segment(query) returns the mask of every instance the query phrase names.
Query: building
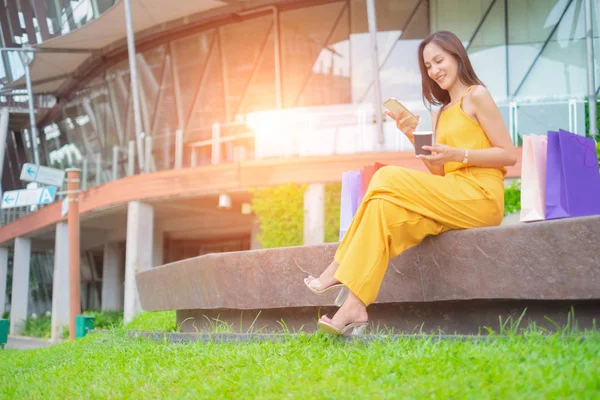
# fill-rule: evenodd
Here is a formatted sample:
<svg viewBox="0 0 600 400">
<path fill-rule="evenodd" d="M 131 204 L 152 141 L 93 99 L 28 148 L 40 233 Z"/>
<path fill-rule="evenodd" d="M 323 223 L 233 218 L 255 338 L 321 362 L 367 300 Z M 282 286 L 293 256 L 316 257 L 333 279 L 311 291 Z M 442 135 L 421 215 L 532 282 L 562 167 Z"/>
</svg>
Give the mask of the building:
<svg viewBox="0 0 600 400">
<path fill-rule="evenodd" d="M 82 174 L 82 308 L 126 309 L 125 318 L 130 319 L 138 309 L 133 278 L 135 271 L 203 253 L 247 249 L 255 246 L 252 215 L 240 212 L 249 199 L 248 187 L 298 181 L 312 184 L 307 203 L 317 203 L 324 183 L 339 181 L 341 172 L 378 159 L 418 167 L 410 153 L 412 148 L 381 115 L 381 101 L 393 96 L 421 115 L 428 115 L 421 99 L 416 51 L 421 40 L 434 30 L 452 30 L 463 40 L 476 70 L 497 101 L 515 144 L 521 135 L 561 128 L 585 134 L 586 99 L 600 81 L 600 6 L 591 0 L 346 0 L 340 1 L 244 0 L 131 0 L 138 96 L 133 95 L 127 41 L 125 0 L 6 0 L 0 2 L 0 23 L 3 49 L 0 71 L 0 147 L 3 191 L 24 188 L 20 178 L 21 164 L 36 161 L 56 168 L 79 167 Z M 58 203 L 49 206 L 2 210 L 0 245 L 0 310 L 10 310 L 14 331 L 30 312 L 43 313 L 52 308 L 55 330 L 66 322 L 65 290 L 67 228 Z M 29 61 L 36 129 L 31 130 L 25 74 Z M 593 36 L 586 37 L 586 15 L 591 20 Z M 307 241 L 320 241 L 319 233 L 308 233 Z M 430 118 L 424 118 L 420 129 L 431 129 Z M 6 286 L 11 288 L 10 302 L 2 293 Z"/>
</svg>

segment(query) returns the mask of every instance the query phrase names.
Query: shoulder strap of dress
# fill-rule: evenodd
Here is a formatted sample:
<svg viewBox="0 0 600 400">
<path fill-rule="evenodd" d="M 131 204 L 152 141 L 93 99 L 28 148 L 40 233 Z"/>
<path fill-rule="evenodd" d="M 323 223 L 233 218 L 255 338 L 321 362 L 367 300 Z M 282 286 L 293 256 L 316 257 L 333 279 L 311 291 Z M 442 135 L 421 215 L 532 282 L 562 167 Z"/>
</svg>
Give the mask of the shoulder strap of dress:
<svg viewBox="0 0 600 400">
<path fill-rule="evenodd" d="M 459 102 L 461 102 L 463 97 L 470 91 L 475 87 L 478 85 L 472 85 L 466 89 L 460 97 L 459 100 Z"/>
</svg>

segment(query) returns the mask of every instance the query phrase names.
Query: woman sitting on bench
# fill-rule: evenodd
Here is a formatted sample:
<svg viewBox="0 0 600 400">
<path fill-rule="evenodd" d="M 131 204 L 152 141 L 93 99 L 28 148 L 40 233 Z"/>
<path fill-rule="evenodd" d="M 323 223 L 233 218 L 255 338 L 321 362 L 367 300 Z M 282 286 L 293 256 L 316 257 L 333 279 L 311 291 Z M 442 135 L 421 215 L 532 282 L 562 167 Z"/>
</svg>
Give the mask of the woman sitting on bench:
<svg viewBox="0 0 600 400">
<path fill-rule="evenodd" d="M 476 75 L 461 41 L 452 32 L 440 31 L 432 34 L 419 45 L 418 58 L 422 79 L 422 96 L 430 106 L 442 106 L 433 116 L 436 143 L 422 148 L 431 151 L 431 155 L 419 155 L 431 173 L 394 166 L 383 167 L 375 173 L 352 222 L 338 248 L 333 261 L 318 278 L 310 276 L 304 280 L 309 289 L 318 295 L 340 287 L 347 296 L 333 318 L 322 316 L 317 324 L 330 333 L 343 334 L 357 328 L 362 331 L 368 323 L 367 307 L 376 299 L 390 259 L 418 244 L 427 236 L 440 234 L 449 230 L 499 225 L 504 214 L 504 186 L 505 166 L 513 166 L 517 160 L 516 152 L 499 110 L 487 89 Z M 386 111 L 396 122 L 398 128 L 414 144 L 413 135 L 419 120 L 406 112 L 396 115 Z"/>
</svg>

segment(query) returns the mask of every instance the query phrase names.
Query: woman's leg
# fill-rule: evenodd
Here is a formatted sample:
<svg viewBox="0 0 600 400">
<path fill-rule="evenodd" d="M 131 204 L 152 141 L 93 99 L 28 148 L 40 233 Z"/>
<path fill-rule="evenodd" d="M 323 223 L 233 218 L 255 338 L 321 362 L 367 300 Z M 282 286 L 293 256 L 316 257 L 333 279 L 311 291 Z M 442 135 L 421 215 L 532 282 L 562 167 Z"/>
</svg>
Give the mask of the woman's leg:
<svg viewBox="0 0 600 400">
<path fill-rule="evenodd" d="M 334 259 L 330 264 L 319 276 L 320 277 L 316 278 L 310 275 L 306 278 L 306 282 L 310 285 L 317 290 L 322 290 L 335 284 L 340 283 L 333 277 L 339 265 Z M 318 284 L 315 282 L 311 284 L 315 279 L 318 279 Z"/>
<path fill-rule="evenodd" d="M 384 199 L 369 199 L 365 207 L 361 207 L 360 223 L 352 226 L 350 230 L 353 240 L 346 250 L 343 258 L 333 278 L 343 283 L 351 292 L 347 300 L 334 316 L 333 320 L 323 316 L 324 320 L 341 329 L 350 322 L 364 322 L 367 318 L 366 307 L 375 300 L 387 268 L 389 260 L 405 250 L 418 244 L 427 236 L 441 233 L 449 229 L 439 223 L 416 213 L 405 209 Z"/>
<path fill-rule="evenodd" d="M 342 239 L 334 256 L 334 260 L 330 264 L 320 275 L 317 279 L 311 275 L 305 280 L 308 284 L 315 279 L 319 280 L 320 285 L 312 285 L 316 290 L 321 290 L 339 282 L 334 276 L 334 275 L 343 259 L 348 247 L 351 245 L 355 230 L 351 228 L 360 224 L 360 218 L 364 213 L 359 211 L 363 204 L 361 204 L 348 230 Z"/>
</svg>

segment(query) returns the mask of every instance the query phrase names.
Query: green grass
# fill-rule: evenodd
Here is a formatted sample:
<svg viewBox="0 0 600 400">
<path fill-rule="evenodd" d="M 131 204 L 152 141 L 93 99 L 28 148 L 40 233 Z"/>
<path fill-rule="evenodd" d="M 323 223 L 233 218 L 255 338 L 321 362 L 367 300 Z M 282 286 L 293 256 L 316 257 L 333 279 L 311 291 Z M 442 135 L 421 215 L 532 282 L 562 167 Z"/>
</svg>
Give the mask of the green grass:
<svg viewBox="0 0 600 400">
<path fill-rule="evenodd" d="M 424 398 L 485 399 L 587 399 L 600 397 L 600 333 L 587 333 L 585 340 L 569 334 L 544 335 L 534 332 L 487 340 L 458 342 L 434 340 L 433 336 L 364 342 L 344 342 L 321 334 L 292 338 L 282 343 L 257 342 L 244 344 L 172 344 L 127 336 L 122 328 L 106 334 L 91 334 L 82 339 L 44 349 L 24 351 L 3 350 L 0 357 L 0 399 L 80 398 L 85 399 L 123 398 L 131 399 L 188 398 L 257 398 L 264 399 L 301 398 L 420 399 Z"/>
<path fill-rule="evenodd" d="M 178 327 L 177 327 L 175 311 L 163 311 L 161 312 L 143 312 L 139 314 L 129 323 L 124 328 L 128 330 L 148 330 L 164 332 L 174 332 L 178 331 Z"/>
<path fill-rule="evenodd" d="M 172 332 L 177 331 L 175 311 L 167 311 L 165 312 L 143 312 L 137 315 L 130 323 L 124 327 L 128 330 L 149 330 L 165 332 Z M 47 339 L 51 337 L 51 315 L 41 315 L 34 318 L 30 316 L 25 322 L 24 330 L 19 334 L 25 336 L 34 337 Z M 123 312 L 101 312 L 98 310 L 91 310 L 83 312 L 84 315 L 92 315 L 95 317 L 94 324 L 94 329 L 103 330 L 123 327 Z M 63 334 L 63 338 L 67 339 L 69 335 L 68 327 L 66 327 Z"/>
<path fill-rule="evenodd" d="M 35 317 L 30 317 L 25 321 L 25 325 L 21 334 L 21 335 L 26 336 L 44 338 L 46 339 L 51 337 L 51 317 L 48 315 L 42 315 Z"/>
</svg>

